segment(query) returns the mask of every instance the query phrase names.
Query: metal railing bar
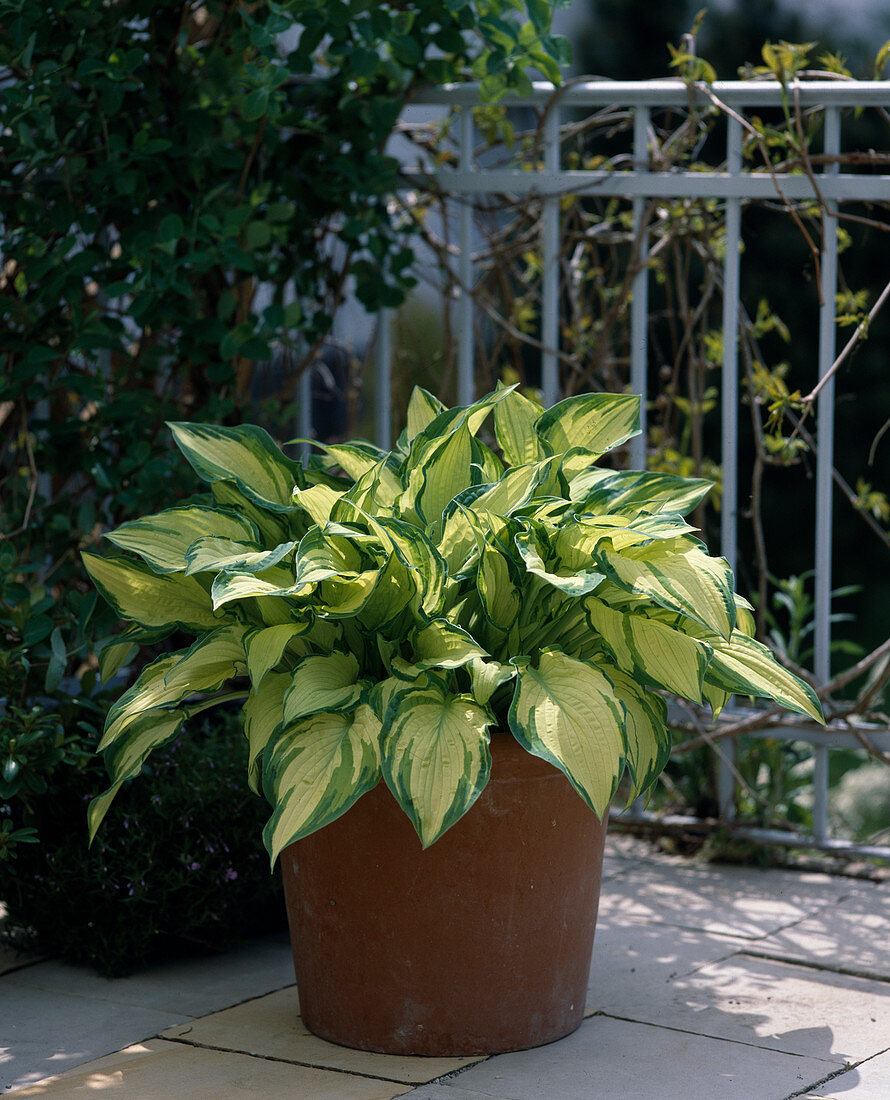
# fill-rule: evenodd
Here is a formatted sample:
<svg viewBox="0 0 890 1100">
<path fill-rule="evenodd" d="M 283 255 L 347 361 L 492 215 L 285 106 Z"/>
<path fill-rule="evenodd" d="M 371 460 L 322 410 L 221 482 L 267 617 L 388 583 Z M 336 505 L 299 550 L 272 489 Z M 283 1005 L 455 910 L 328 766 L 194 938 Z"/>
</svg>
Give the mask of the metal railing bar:
<svg viewBox="0 0 890 1100">
<path fill-rule="evenodd" d="M 562 107 L 608 106 L 686 107 L 691 95 L 702 105 L 710 102 L 703 85 L 696 89 L 680 79 L 660 79 L 649 81 L 578 81 L 558 88 L 547 82 L 534 82 L 532 94 L 508 94 L 499 102 L 506 107 L 543 106 L 557 93 Z M 890 85 L 885 81 L 806 80 L 793 84 L 796 99 L 805 107 L 829 104 L 845 107 L 890 106 Z M 711 93 L 732 106 L 772 106 L 780 104 L 782 87 L 774 80 L 753 81 L 717 81 L 706 86 Z M 481 102 L 478 83 L 465 83 L 418 91 L 412 99 L 412 104 L 455 106 L 476 105 Z"/>
<path fill-rule="evenodd" d="M 721 421 L 722 502 L 721 511 L 721 552 L 735 573 L 737 553 L 738 409 L 738 340 L 740 283 L 741 199 L 728 198 L 725 209 L 725 253 L 723 273 Z M 735 816 L 735 738 L 730 738 L 717 762 L 717 795 L 719 812 L 724 818 L 731 819 Z M 727 118 L 727 171 L 734 176 L 742 170 L 742 126 L 736 118 Z"/>
<path fill-rule="evenodd" d="M 746 172 L 736 175 L 723 172 L 651 172 L 567 170 L 557 173 L 496 169 L 473 172 L 445 169 L 431 174 L 415 167 L 402 170 L 401 186 L 406 189 L 421 187 L 432 180 L 449 193 L 457 195 L 476 195 L 537 197 L 587 195 L 594 197 L 692 198 L 745 199 L 761 201 L 780 200 L 773 177 L 765 171 Z M 890 190 L 890 175 L 861 175 L 839 173 L 819 178 L 819 192 L 824 198 L 839 201 L 887 201 Z M 817 197 L 809 177 L 801 174 L 778 174 L 778 178 L 784 197 L 790 200 L 811 200 Z"/>
<path fill-rule="evenodd" d="M 647 203 L 642 196 L 633 199 L 633 236 L 637 249 L 635 260 L 639 265 L 632 284 L 631 315 L 630 384 L 631 392 L 641 397 L 640 423 L 642 432 L 630 441 L 630 462 L 633 469 L 645 469 L 647 453 L 647 408 L 648 386 L 647 374 L 648 354 L 648 301 L 649 271 L 646 262 L 648 255 L 648 233 L 643 224 Z M 637 172 L 645 173 L 648 166 L 648 144 L 650 113 L 647 107 L 636 107 L 634 118 L 633 156 Z"/>
<path fill-rule="evenodd" d="M 460 296 L 457 309 L 458 337 L 458 362 L 457 401 L 459 405 L 469 405 L 475 398 L 474 359 L 474 304 L 472 295 L 473 279 L 473 203 L 467 196 L 460 204 L 458 218 L 459 269 L 458 274 Z M 459 137 L 460 143 L 459 162 L 462 173 L 471 173 L 473 169 L 473 154 L 474 122 L 472 108 L 468 104 L 461 112 L 459 124 Z"/>
<path fill-rule="evenodd" d="M 827 683 L 830 677 L 833 510 L 834 426 L 835 379 L 831 376 L 818 396 L 814 608 L 814 672 L 818 683 Z M 819 318 L 819 354 L 818 367 L 820 380 L 828 376 L 836 356 L 836 309 L 838 237 L 837 205 L 829 199 L 822 212 L 821 299 Z M 820 842 L 828 836 L 828 816 L 827 809 L 829 778 L 828 748 L 822 746 L 815 748 L 813 827 L 814 837 Z M 832 157 L 840 151 L 840 112 L 835 106 L 825 109 L 824 126 L 824 152 Z M 827 165 L 824 175 L 835 175 L 838 164 Z"/>
<path fill-rule="evenodd" d="M 383 307 L 378 314 L 374 352 L 375 384 L 376 388 L 375 401 L 375 441 L 382 449 L 390 450 L 392 442 L 392 310 Z"/>
<path fill-rule="evenodd" d="M 559 341 L 560 247 L 560 209 L 559 198 L 555 196 L 545 200 L 542 221 L 542 279 L 541 336 L 543 347 L 541 362 L 541 386 L 544 406 L 549 407 L 558 401 L 560 392 L 558 354 Z M 545 172 L 558 176 L 560 170 L 559 112 L 555 106 L 548 113 L 544 122 L 544 156 Z"/>
</svg>

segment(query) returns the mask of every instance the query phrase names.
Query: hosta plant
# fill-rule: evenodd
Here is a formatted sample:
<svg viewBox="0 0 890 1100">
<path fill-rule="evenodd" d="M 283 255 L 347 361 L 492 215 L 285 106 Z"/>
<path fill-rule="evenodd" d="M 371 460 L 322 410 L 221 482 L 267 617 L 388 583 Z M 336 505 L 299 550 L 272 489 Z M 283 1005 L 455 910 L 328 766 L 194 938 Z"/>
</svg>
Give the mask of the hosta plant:
<svg viewBox="0 0 890 1100">
<path fill-rule="evenodd" d="M 263 837 L 273 861 L 284 846 L 332 822 L 383 778 L 427 847 L 468 811 L 490 778 L 489 736 L 512 735 L 525 749 L 559 767 L 597 816 L 604 815 L 625 771 L 630 798 L 646 793 L 669 758 L 665 693 L 709 704 L 716 715 L 732 693 L 765 697 L 820 721 L 817 697 L 755 640 L 749 606 L 735 594 L 728 564 L 710 555 L 682 516 L 702 499 L 710 484 L 659 473 L 617 471 L 599 460 L 639 430 L 639 400 L 627 395 L 589 394 L 568 398 L 547 411 L 511 388 L 501 388 L 468 407 L 448 409 L 421 388 L 411 396 L 406 429 L 390 453 L 362 441 L 322 447 L 303 469 L 258 428 L 172 424 L 174 439 L 210 495 L 125 524 L 107 536 L 124 556 L 84 555 L 90 577 L 130 626 L 101 654 L 106 677 L 137 641 L 183 630 L 196 636 L 193 646 L 155 659 L 112 707 L 100 745 L 113 783 L 89 808 L 94 832 L 120 785 L 138 774 L 151 750 L 175 737 L 188 716 L 223 700 L 243 699 L 251 787 L 263 791 L 273 808 Z"/>
</svg>

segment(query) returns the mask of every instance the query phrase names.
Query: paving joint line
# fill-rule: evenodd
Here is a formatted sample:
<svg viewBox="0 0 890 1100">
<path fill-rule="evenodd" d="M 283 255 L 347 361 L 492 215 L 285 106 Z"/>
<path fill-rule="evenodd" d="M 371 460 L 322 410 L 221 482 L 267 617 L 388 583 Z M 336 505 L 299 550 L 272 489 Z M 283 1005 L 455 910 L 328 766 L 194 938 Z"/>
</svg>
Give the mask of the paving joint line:
<svg viewBox="0 0 890 1100">
<path fill-rule="evenodd" d="M 257 1053 L 240 1049 L 203 1043 L 181 1037 L 157 1035 L 153 1037 L 161 1041 L 177 1043 L 199 1049 L 223 1053 L 230 1053 L 287 1065 L 322 1070 L 342 1074 L 361 1079 L 368 1079 L 390 1084 L 408 1085 L 414 1087 L 421 1087 L 439 1080 L 442 1076 L 422 1082 L 411 1081 L 369 1073 L 307 1061 L 286 1058 L 273 1055 Z M 481 1056 L 479 1060 L 450 1072 L 457 1073 L 470 1068 L 490 1056 Z"/>
<path fill-rule="evenodd" d="M 741 950 L 738 954 L 800 967 L 827 973 L 833 973 L 886 984 L 890 984 L 890 974 L 886 975 L 876 974 L 868 970 L 842 966 L 778 954 L 772 954 L 762 950 Z"/>
<path fill-rule="evenodd" d="M 884 1054 L 890 1053 L 890 1046 L 856 1062 L 850 1064 L 847 1068 L 835 1072 L 783 1098 L 783 1100 L 794 1100 L 799 1097 L 836 1079 L 846 1073 L 856 1070 L 863 1065 Z"/>
</svg>

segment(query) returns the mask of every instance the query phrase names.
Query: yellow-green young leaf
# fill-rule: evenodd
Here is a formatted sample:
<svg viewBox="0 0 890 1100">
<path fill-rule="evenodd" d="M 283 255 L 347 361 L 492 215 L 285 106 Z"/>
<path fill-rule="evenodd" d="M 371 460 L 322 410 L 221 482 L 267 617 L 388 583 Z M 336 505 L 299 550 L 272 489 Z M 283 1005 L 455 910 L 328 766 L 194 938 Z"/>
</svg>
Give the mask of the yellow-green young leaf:
<svg viewBox="0 0 890 1100">
<path fill-rule="evenodd" d="M 612 549 L 619 551 L 646 543 L 650 536 L 630 528 L 631 521 L 626 517 L 616 516 L 573 516 L 564 527 L 560 528 L 556 537 L 555 548 L 563 568 L 571 570 L 589 570 L 594 568 L 593 552 L 602 539 L 608 538 Z"/>
<path fill-rule="evenodd" d="M 390 552 L 382 568 L 378 569 L 376 582 L 371 592 L 357 613 L 356 618 L 360 627 L 371 632 L 380 631 L 393 621 L 411 600 L 416 591 L 414 582 L 406 565 L 396 554 Z"/>
<path fill-rule="evenodd" d="M 288 724 L 305 717 L 324 711 L 341 711 L 353 708 L 360 697 L 361 687 L 357 684 L 359 669 L 358 661 L 352 653 L 337 652 L 324 655 L 311 655 L 302 659 L 291 673 L 291 684 L 285 695 L 283 720 Z"/>
<path fill-rule="evenodd" d="M 406 565 L 417 594 L 417 602 L 420 611 L 433 618 L 441 611 L 445 584 L 447 577 L 447 568 L 444 560 L 430 539 L 420 530 L 404 521 L 382 517 L 373 522 L 373 528 Z"/>
<path fill-rule="evenodd" d="M 370 443 L 364 443 L 360 445 L 352 444 L 318 444 L 331 459 L 355 482 L 377 467 L 381 461 L 386 459 L 386 453 Z"/>
<path fill-rule="evenodd" d="M 505 517 L 531 501 L 540 485 L 549 481 L 552 471 L 558 464 L 558 457 L 552 457 L 536 463 L 514 466 L 506 471 L 495 484 L 475 498 L 469 507 L 475 514 L 482 516 L 489 512 Z"/>
<path fill-rule="evenodd" d="M 441 525 L 442 514 L 446 506 L 463 490 L 473 483 L 471 466 L 472 438 L 467 427 L 463 425 L 454 432 L 441 440 L 435 440 L 424 448 L 417 463 L 411 471 L 405 497 L 423 523 Z"/>
<path fill-rule="evenodd" d="M 104 558 L 84 551 L 82 558 L 87 571 L 97 588 L 119 616 L 137 622 L 146 627 L 164 627 L 178 625 L 193 631 L 202 631 L 219 625 L 219 619 L 213 612 L 210 596 L 196 579 L 172 574 L 160 575 L 142 564 L 121 559 Z"/>
<path fill-rule="evenodd" d="M 470 510 L 458 502 L 447 510 L 438 549 L 447 564 L 449 576 L 453 576 L 470 567 L 479 553 L 483 540 L 483 534 L 478 517 Z"/>
<path fill-rule="evenodd" d="M 350 514 L 349 505 L 353 505 L 360 509 L 366 509 L 378 515 L 396 515 L 396 502 L 403 492 L 404 487 L 400 479 L 386 459 L 382 459 L 360 477 L 337 504 L 332 512 L 332 518 L 350 521 L 355 517 Z"/>
<path fill-rule="evenodd" d="M 410 396 L 407 413 L 406 441 L 410 443 L 418 434 L 428 427 L 437 416 L 446 410 L 445 405 L 437 398 L 421 387 L 415 386 Z"/>
<path fill-rule="evenodd" d="M 185 716 L 183 711 L 149 710 L 128 726 L 124 734 L 103 755 L 109 774 L 113 781 L 109 788 L 90 802 L 87 813 L 90 841 L 92 841 L 117 792 L 126 780 L 136 777 L 141 772 L 143 763 L 152 750 L 171 740 L 177 735 Z"/>
<path fill-rule="evenodd" d="M 243 643 L 244 627 L 234 626 L 216 630 L 199 639 L 190 649 L 159 658 L 146 667 L 135 682 L 110 708 L 98 752 L 106 749 L 145 711 L 158 707 L 172 707 L 196 692 L 215 692 L 228 680 L 246 671 Z"/>
<path fill-rule="evenodd" d="M 394 697 L 387 711 L 382 764 L 384 777 L 392 793 L 413 824 L 424 848 L 432 844 L 472 806 L 488 781 L 491 765 L 488 730 L 492 722 L 490 715 L 469 696 L 451 694 L 436 680 L 427 687 L 410 690 Z"/>
<path fill-rule="evenodd" d="M 488 656 L 487 651 L 475 641 L 470 634 L 461 628 L 445 620 L 437 619 L 430 622 L 426 626 L 415 631 L 412 638 L 413 658 L 414 663 L 419 669 L 432 668 L 457 668 L 467 664 L 474 659 Z"/>
<path fill-rule="evenodd" d="M 595 459 L 640 432 L 640 399 L 633 395 L 596 393 L 578 395 L 567 398 L 541 414 L 536 425 L 537 432 L 556 453 L 563 453 L 573 448 L 584 449 Z"/>
<path fill-rule="evenodd" d="M 305 582 L 294 582 L 293 573 L 290 569 L 277 566 L 259 573 L 249 572 L 222 572 L 215 577 L 211 589 L 211 595 L 214 609 L 218 609 L 233 601 L 255 597 L 278 597 L 298 594 L 305 587 Z"/>
<path fill-rule="evenodd" d="M 349 539 L 336 534 L 327 534 L 325 529 L 314 527 L 302 539 L 297 550 L 295 560 L 296 581 L 300 586 L 316 583 L 333 577 L 354 576 L 361 571 L 363 563 L 361 553 Z"/>
<path fill-rule="evenodd" d="M 255 684 L 243 706 L 244 720 L 244 730 L 249 749 L 248 766 L 248 784 L 255 793 L 260 793 L 260 768 L 259 757 L 282 722 L 284 693 L 291 684 L 290 673 L 268 673 L 260 684 Z"/>
<path fill-rule="evenodd" d="M 249 519 L 234 512 L 194 505 L 168 509 L 155 515 L 141 518 L 125 523 L 104 537 L 120 548 L 130 551 L 142 557 L 156 573 L 182 572 L 187 568 L 186 553 L 195 540 L 208 536 L 214 536 L 235 541 L 253 550 L 259 549 L 260 534 L 255 524 Z"/>
<path fill-rule="evenodd" d="M 511 665 L 492 660 L 484 660 L 476 657 L 469 664 L 472 682 L 472 693 L 477 702 L 482 706 L 486 706 L 497 688 L 514 678 L 517 670 Z"/>
<path fill-rule="evenodd" d="M 593 555 L 608 578 L 625 590 L 646 596 L 659 606 L 687 615 L 724 638 L 728 639 L 735 624 L 735 608 L 731 571 L 725 559 L 711 557 L 691 542 L 681 538 L 634 547 L 618 552 L 611 549 L 606 541 L 599 542 Z"/>
<path fill-rule="evenodd" d="M 289 642 L 305 633 L 309 624 L 305 623 L 289 622 L 252 631 L 246 636 L 245 645 L 247 656 L 247 669 L 254 691 L 258 688 L 263 679 L 282 659 Z"/>
<path fill-rule="evenodd" d="M 295 489 L 293 495 L 295 501 L 309 516 L 315 525 L 322 527 L 330 520 L 333 507 L 345 494 L 341 491 L 337 491 L 324 484 L 316 484 L 307 489 Z"/>
<path fill-rule="evenodd" d="M 669 760 L 672 744 L 671 734 L 666 725 L 667 717 L 667 707 L 663 699 L 637 684 L 634 679 L 620 670 L 609 667 L 608 676 L 614 686 L 616 694 L 624 705 L 626 718 L 625 733 L 627 744 L 627 766 L 631 782 L 628 804 L 645 793 L 660 775 Z"/>
<path fill-rule="evenodd" d="M 354 618 L 361 612 L 373 596 L 381 572 L 378 568 L 359 572 L 355 577 L 322 581 L 317 590 L 318 614 L 331 619 Z"/>
<path fill-rule="evenodd" d="M 283 543 L 271 550 L 262 550 L 248 544 L 214 536 L 199 537 L 188 549 L 186 556 L 187 563 L 186 576 L 201 572 L 218 572 L 224 569 L 252 573 L 268 569 L 280 562 L 290 554 L 297 544 L 293 541 Z"/>
<path fill-rule="evenodd" d="M 505 462 L 512 466 L 519 466 L 529 463 L 537 463 L 546 458 L 548 451 L 535 430 L 535 425 L 543 411 L 543 407 L 514 390 L 494 408 L 495 434 L 502 451 Z"/>
<path fill-rule="evenodd" d="M 254 426 L 227 427 L 181 422 L 169 424 L 176 443 L 201 479 L 211 483 L 223 480 L 234 481 L 240 492 L 250 500 L 273 512 L 290 512 L 294 509 L 292 495 L 295 485 L 302 485 L 302 472 L 298 464 L 286 457 L 265 430 Z"/>
<path fill-rule="evenodd" d="M 515 576 L 518 571 L 513 559 L 509 558 L 489 541 L 482 550 L 480 564 L 476 579 L 477 587 L 485 615 L 496 628 L 505 632 L 509 630 L 518 616 L 521 600 L 517 580 L 520 584 L 522 579 Z"/>
<path fill-rule="evenodd" d="M 604 579 L 604 572 L 600 571 L 596 561 L 591 557 L 588 569 L 574 568 L 563 568 L 548 544 L 544 532 L 538 527 L 533 527 L 527 523 L 525 531 L 516 535 L 515 544 L 528 572 L 535 574 L 560 591 L 570 596 L 579 597 L 596 590 Z"/>
<path fill-rule="evenodd" d="M 232 480 L 214 481 L 211 486 L 211 495 L 215 503 L 219 506 L 243 515 L 255 525 L 261 534 L 261 542 L 265 545 L 276 545 L 287 540 L 288 530 L 286 524 L 287 517 L 280 513 L 272 512 L 257 504 L 244 495 Z"/>
<path fill-rule="evenodd" d="M 330 823 L 347 811 L 360 796 L 375 787 L 380 777 L 380 723 L 370 706 L 361 703 L 352 714 L 317 714 L 284 729 L 263 756 L 263 786 L 274 810 L 264 830 L 264 841 L 273 863 L 283 848 Z"/>
<path fill-rule="evenodd" d="M 509 714 L 510 729 L 519 742 L 531 753 L 549 761 L 564 772 L 574 787 L 601 820 L 606 812 L 625 765 L 626 745 L 624 730 L 625 712 L 609 679 L 591 662 L 575 659 L 557 650 L 543 650 L 537 668 L 525 657 L 514 657 L 511 662 L 517 668 L 518 678 Z"/>
<path fill-rule="evenodd" d="M 725 691 L 711 684 L 707 680 L 703 683 L 702 690 L 703 697 L 711 709 L 713 719 L 716 719 L 725 707 L 731 697 L 731 693 Z"/>
<path fill-rule="evenodd" d="M 712 651 L 707 643 L 641 615 L 614 610 L 592 595 L 586 599 L 584 604 L 589 623 L 604 639 L 620 669 L 636 677 L 647 686 L 666 689 L 699 704 L 702 700 L 702 683 Z"/>
<path fill-rule="evenodd" d="M 824 724 L 824 718 L 820 702 L 810 686 L 782 667 L 768 648 L 740 631 L 734 630 L 729 643 L 722 639 L 712 639 L 713 657 L 707 672 L 707 680 L 716 687 L 729 692 L 771 699 L 790 710 L 809 716 Z"/>
<path fill-rule="evenodd" d="M 583 510 L 598 513 L 618 513 L 632 517 L 642 510 L 649 512 L 665 511 L 685 515 L 699 504 L 713 487 L 712 483 L 703 479 L 686 478 L 672 474 L 642 471 L 618 471 L 591 467 L 571 478 L 570 498 L 582 504 Z"/>
</svg>

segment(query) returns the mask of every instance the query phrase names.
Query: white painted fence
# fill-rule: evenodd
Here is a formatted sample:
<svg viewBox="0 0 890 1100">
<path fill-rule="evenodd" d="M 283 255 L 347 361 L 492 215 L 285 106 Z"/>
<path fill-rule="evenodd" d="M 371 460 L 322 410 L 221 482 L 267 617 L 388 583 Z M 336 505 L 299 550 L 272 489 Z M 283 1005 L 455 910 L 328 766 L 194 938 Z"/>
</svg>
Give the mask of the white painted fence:
<svg viewBox="0 0 890 1100">
<path fill-rule="evenodd" d="M 509 194 L 537 196 L 543 200 L 541 231 L 543 266 L 541 319 L 543 396 L 547 405 L 559 399 L 558 357 L 559 311 L 560 196 L 572 195 L 621 196 L 632 201 L 635 227 L 639 230 L 648 199 L 670 197 L 716 198 L 724 204 L 726 224 L 723 313 L 723 332 L 737 331 L 743 212 L 750 201 L 781 198 L 797 200 L 822 198 L 826 212 L 821 244 L 818 379 L 822 381 L 817 410 L 816 525 L 812 540 L 815 569 L 815 677 L 819 683 L 828 683 L 831 630 L 834 377 L 831 369 L 836 359 L 837 219 L 830 214 L 846 201 L 890 201 L 890 175 L 843 173 L 835 158 L 841 151 L 843 109 L 873 107 L 890 109 L 890 82 L 805 81 L 790 90 L 799 107 L 824 109 L 824 166 L 813 180 L 806 174 L 774 174 L 742 166 L 742 144 L 746 111 L 781 106 L 781 87 L 774 81 L 722 82 L 697 90 L 700 102 L 719 100 L 727 113 L 725 162 L 720 171 L 650 171 L 649 142 L 651 113 L 668 107 L 683 108 L 689 105 L 690 89 L 680 79 L 647 82 L 581 82 L 555 93 L 550 85 L 536 85 L 532 95 L 506 100 L 510 106 L 548 108 L 545 118 L 543 166 L 538 170 L 487 169 L 473 161 L 474 131 L 472 108 L 479 103 L 477 89 L 470 84 L 427 92 L 414 102 L 460 110 L 458 167 L 436 172 L 437 186 L 456 199 L 459 249 L 458 282 L 469 290 L 473 285 L 473 197 Z M 559 140 L 561 115 L 568 111 L 591 110 L 612 105 L 633 111 L 632 167 L 625 171 L 562 169 Z M 861 746 L 854 732 L 837 722 L 826 731 L 792 724 L 768 730 L 767 737 L 809 742 L 814 748 L 814 828 L 811 836 L 756 829 L 739 830 L 753 839 L 890 857 L 890 847 L 851 845 L 829 836 L 827 805 L 829 751 L 837 748 Z M 734 567 L 737 557 L 739 368 L 737 339 L 724 339 L 721 386 L 723 494 L 721 516 L 721 551 Z M 642 266 L 634 280 L 631 319 L 631 391 L 647 396 L 647 298 L 649 271 Z M 458 402 L 469 403 L 474 395 L 473 299 L 466 291 L 461 297 L 458 330 Z M 390 318 L 382 317 L 377 335 L 377 437 L 390 445 Z M 735 786 L 731 754 L 725 741 L 721 766 L 720 796 L 722 817 L 731 821 Z M 645 435 L 636 439 L 631 456 L 633 466 L 645 466 Z M 890 751 L 890 731 L 868 731 L 875 747 Z M 636 234 L 645 257 L 646 234 Z"/>
</svg>

